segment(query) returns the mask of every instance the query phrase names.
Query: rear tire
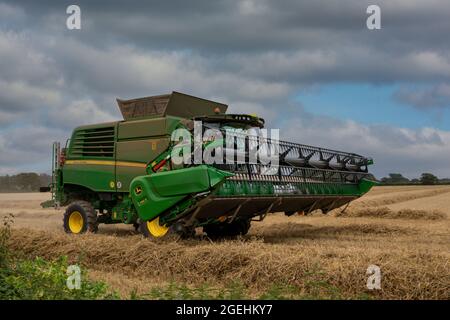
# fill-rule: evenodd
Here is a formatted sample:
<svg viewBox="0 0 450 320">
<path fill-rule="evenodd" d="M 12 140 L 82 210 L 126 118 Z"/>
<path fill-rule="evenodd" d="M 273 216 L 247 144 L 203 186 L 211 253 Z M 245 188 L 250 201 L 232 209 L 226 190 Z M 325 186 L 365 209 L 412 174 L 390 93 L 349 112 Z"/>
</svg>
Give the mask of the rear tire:
<svg viewBox="0 0 450 320">
<path fill-rule="evenodd" d="M 251 219 L 237 219 L 231 223 L 225 222 L 207 225 L 203 227 L 203 231 L 207 234 L 207 236 L 213 239 L 228 238 L 236 237 L 240 235 L 246 235 L 248 232 L 251 225 Z"/>
<path fill-rule="evenodd" d="M 63 221 L 63 226 L 66 233 L 79 234 L 87 232 L 91 232 L 95 233 L 98 229 L 97 214 L 91 203 L 82 200 L 78 200 L 71 203 L 67 208 L 64 214 Z"/>
</svg>

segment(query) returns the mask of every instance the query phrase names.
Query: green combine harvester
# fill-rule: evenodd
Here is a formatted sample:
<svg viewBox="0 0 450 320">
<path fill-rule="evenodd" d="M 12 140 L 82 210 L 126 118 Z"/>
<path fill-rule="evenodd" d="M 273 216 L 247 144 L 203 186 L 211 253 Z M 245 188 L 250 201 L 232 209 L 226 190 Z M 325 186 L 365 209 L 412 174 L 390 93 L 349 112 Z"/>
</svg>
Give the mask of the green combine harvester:
<svg viewBox="0 0 450 320">
<path fill-rule="evenodd" d="M 196 227 L 203 227 L 203 231 L 211 238 L 229 237 L 247 234 L 252 221 L 262 221 L 268 213 L 283 212 L 288 216 L 297 213 L 307 214 L 319 209 L 324 213 L 347 204 L 366 193 L 375 183 L 368 172 L 368 167 L 374 161 L 360 155 L 276 140 L 250 133 L 262 131 L 265 120 L 252 115 L 240 114 L 226 114 L 227 105 L 176 92 L 169 94 L 129 100 L 116 100 L 125 120 L 77 127 L 63 149 L 57 141 L 53 146 L 53 180 L 50 187 L 54 207 L 67 206 L 63 220 L 64 230 L 69 233 L 96 232 L 99 224 L 125 223 L 133 226 L 146 236 L 162 237 L 171 231 L 185 237 L 194 236 Z M 256 152 L 277 158 L 277 166 L 255 161 L 251 155 Z M 222 160 L 213 163 L 194 157 L 199 154 Z M 187 139 L 172 139 L 175 132 L 188 132 Z M 181 163 L 173 161 L 176 154 L 187 160 Z M 201 127 L 196 126 L 201 120 Z"/>
</svg>

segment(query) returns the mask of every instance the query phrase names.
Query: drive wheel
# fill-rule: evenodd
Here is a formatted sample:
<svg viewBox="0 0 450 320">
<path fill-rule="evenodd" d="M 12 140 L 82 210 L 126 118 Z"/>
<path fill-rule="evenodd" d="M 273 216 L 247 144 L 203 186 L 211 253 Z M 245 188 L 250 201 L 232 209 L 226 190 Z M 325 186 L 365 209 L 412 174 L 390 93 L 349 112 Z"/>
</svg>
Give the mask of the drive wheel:
<svg viewBox="0 0 450 320">
<path fill-rule="evenodd" d="M 97 214 L 95 210 L 89 202 L 80 200 L 72 202 L 65 211 L 63 219 L 63 225 L 65 232 L 69 233 L 78 234 L 89 232 L 96 232 L 98 229 Z"/>
<path fill-rule="evenodd" d="M 164 236 L 168 233 L 169 229 L 169 227 L 160 224 L 159 219 L 159 217 L 149 221 L 142 221 L 140 224 L 140 231 L 145 237 L 149 237 L 151 236 L 157 238 L 163 237 Z"/>
</svg>

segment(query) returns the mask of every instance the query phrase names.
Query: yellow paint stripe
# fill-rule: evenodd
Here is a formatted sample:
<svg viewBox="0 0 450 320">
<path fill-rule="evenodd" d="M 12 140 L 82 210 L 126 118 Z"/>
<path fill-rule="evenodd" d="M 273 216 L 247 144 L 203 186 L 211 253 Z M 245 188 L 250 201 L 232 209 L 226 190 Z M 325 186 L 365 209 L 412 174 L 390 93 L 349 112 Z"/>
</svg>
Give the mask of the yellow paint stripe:
<svg viewBox="0 0 450 320">
<path fill-rule="evenodd" d="M 116 164 L 118 166 L 124 166 L 135 167 L 146 168 L 147 164 L 143 163 L 129 162 L 117 161 Z"/>
<path fill-rule="evenodd" d="M 84 165 L 110 165 L 114 166 L 115 165 L 115 161 L 111 161 L 95 160 L 67 160 L 66 159 L 65 164 Z"/>
<path fill-rule="evenodd" d="M 143 163 L 131 162 L 121 161 L 117 161 L 97 160 L 67 160 L 66 159 L 65 164 L 72 165 L 105 165 L 112 166 L 116 165 L 117 166 L 134 167 L 145 168 L 147 164 Z"/>
</svg>

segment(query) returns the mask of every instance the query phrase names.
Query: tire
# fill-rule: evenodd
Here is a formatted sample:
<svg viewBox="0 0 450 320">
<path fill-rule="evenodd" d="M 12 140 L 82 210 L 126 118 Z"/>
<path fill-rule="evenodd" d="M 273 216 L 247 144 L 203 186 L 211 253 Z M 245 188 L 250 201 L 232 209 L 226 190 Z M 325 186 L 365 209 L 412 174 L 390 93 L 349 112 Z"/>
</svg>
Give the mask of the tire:
<svg viewBox="0 0 450 320">
<path fill-rule="evenodd" d="M 150 221 L 141 221 L 139 225 L 139 231 L 146 237 L 162 238 L 163 237 L 168 233 L 169 229 L 167 227 L 159 225 L 159 217 L 156 218 Z M 151 224 L 155 228 L 153 232 L 152 233 Z"/>
<path fill-rule="evenodd" d="M 231 238 L 247 234 L 251 225 L 251 219 L 237 219 L 231 223 L 225 222 L 207 225 L 203 227 L 203 231 L 207 234 L 207 236 L 213 239 L 226 238 Z"/>
<path fill-rule="evenodd" d="M 137 229 L 143 236 L 147 238 L 151 238 L 152 236 L 147 226 L 147 221 L 141 221 Z"/>
<path fill-rule="evenodd" d="M 63 221 L 63 226 L 66 233 L 79 234 L 89 232 L 95 233 L 98 229 L 97 214 L 94 208 L 88 201 L 79 200 L 71 203 L 67 208 L 64 214 Z"/>
<path fill-rule="evenodd" d="M 170 228 L 170 232 L 177 235 L 182 239 L 186 239 L 195 238 L 196 232 L 195 227 L 190 226 L 186 226 L 183 222 L 175 222 Z"/>
<path fill-rule="evenodd" d="M 161 226 L 160 232 L 162 233 L 158 234 L 153 233 L 149 227 L 149 223 L 152 221 L 141 221 L 139 225 L 139 230 L 145 237 L 154 238 L 162 238 L 169 239 L 167 238 L 180 239 L 185 239 L 194 238 L 196 233 L 195 228 L 191 227 L 187 227 L 182 223 L 174 223 L 169 227 Z M 157 218 L 154 220 L 158 219 L 158 225 L 160 220 Z"/>
</svg>

